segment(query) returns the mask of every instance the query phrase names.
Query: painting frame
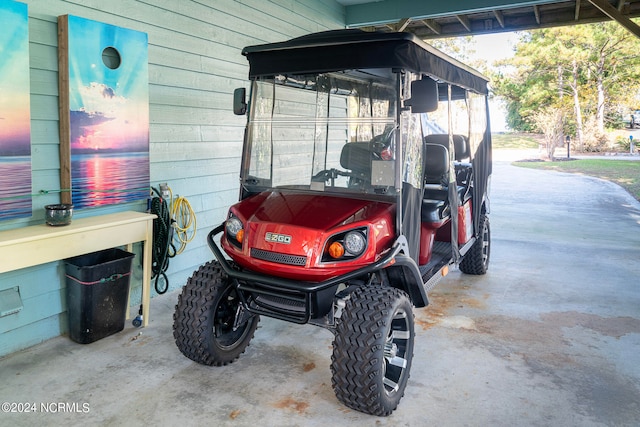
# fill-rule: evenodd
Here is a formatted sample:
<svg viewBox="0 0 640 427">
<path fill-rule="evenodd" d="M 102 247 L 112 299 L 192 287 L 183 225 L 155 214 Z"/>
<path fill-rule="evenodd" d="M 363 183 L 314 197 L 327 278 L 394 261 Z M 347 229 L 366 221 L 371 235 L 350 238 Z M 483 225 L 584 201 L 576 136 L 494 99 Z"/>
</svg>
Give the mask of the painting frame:
<svg viewBox="0 0 640 427">
<path fill-rule="evenodd" d="M 133 202 L 148 199 L 150 183 L 149 139 L 148 37 L 145 33 L 71 15 L 58 16 L 59 72 L 60 160 L 61 203 L 72 203 L 78 209 Z"/>
<path fill-rule="evenodd" d="M 0 220 L 22 218 L 32 216 L 32 191 L 30 87 L 28 14 L 28 6 L 23 3 L 11 1 L 3 1 L 0 5 L 0 43 L 3 58 L 0 62 Z"/>
</svg>

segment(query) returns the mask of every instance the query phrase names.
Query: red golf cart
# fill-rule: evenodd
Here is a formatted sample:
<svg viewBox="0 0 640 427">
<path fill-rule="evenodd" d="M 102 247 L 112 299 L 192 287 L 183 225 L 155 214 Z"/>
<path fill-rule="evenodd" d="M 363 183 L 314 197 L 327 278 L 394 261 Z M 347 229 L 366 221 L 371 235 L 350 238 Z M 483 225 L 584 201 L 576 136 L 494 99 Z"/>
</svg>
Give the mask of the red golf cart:
<svg viewBox="0 0 640 427">
<path fill-rule="evenodd" d="M 238 88 L 234 95 L 234 112 L 247 115 L 240 178 L 240 201 L 229 208 L 228 218 L 206 237 L 216 259 L 196 270 L 183 288 L 174 313 L 174 339 L 181 352 L 194 361 L 211 366 L 231 363 L 248 347 L 261 316 L 327 328 L 335 334 L 331 363 L 332 383 L 337 399 L 349 407 L 372 415 L 390 415 L 403 396 L 412 362 L 414 343 L 414 308 L 428 305 L 428 291 L 456 264 L 464 274 L 485 274 L 489 263 L 490 241 L 488 188 L 491 171 L 491 144 L 487 103 L 487 78 L 407 33 L 374 33 L 357 30 L 337 30 L 308 35 L 284 42 L 246 47 L 242 52 L 249 60 L 250 93 Z"/>
</svg>

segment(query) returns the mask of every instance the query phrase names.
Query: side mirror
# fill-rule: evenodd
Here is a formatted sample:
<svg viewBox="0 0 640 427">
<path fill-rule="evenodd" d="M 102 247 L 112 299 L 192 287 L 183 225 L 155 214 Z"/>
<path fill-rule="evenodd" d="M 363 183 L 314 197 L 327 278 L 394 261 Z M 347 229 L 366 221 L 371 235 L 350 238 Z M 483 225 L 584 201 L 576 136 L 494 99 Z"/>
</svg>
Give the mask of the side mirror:
<svg viewBox="0 0 640 427">
<path fill-rule="evenodd" d="M 246 88 L 236 88 L 234 91 L 233 110 L 235 115 L 242 115 L 246 114 L 247 109 L 246 96 Z"/>
<path fill-rule="evenodd" d="M 438 107 L 438 86 L 436 81 L 428 77 L 425 77 L 420 80 L 413 81 L 411 84 L 411 92 L 412 96 L 409 100 L 405 101 L 405 105 L 410 106 L 413 113 L 426 113 L 436 111 Z"/>
</svg>

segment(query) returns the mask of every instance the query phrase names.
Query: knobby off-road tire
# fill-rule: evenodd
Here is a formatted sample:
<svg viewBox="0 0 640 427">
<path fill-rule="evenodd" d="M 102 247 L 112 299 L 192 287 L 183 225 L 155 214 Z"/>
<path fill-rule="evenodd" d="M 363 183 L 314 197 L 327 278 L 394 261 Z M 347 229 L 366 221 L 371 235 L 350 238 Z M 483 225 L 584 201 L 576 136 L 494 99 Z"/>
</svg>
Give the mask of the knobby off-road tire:
<svg viewBox="0 0 640 427">
<path fill-rule="evenodd" d="M 177 347 L 187 357 L 201 364 L 217 366 L 227 365 L 237 359 L 245 350 L 253 336 L 259 321 L 259 316 L 253 315 L 235 330 L 233 328 L 240 301 L 237 292 L 228 277 L 217 262 L 209 262 L 194 272 L 185 285 L 178 299 L 174 314 L 173 334 Z"/>
<path fill-rule="evenodd" d="M 471 248 L 465 255 L 459 265 L 460 269 L 463 273 L 477 275 L 482 275 L 487 272 L 490 258 L 490 226 L 488 217 L 484 214 L 482 214 L 479 219 L 479 227 L 480 233 L 476 241 Z"/>
<path fill-rule="evenodd" d="M 404 292 L 394 288 L 373 286 L 359 288 L 353 292 L 347 302 L 337 327 L 334 341 L 331 367 L 332 375 L 332 386 L 339 401 L 351 408 L 372 415 L 387 416 L 395 410 L 404 393 L 409 375 L 413 356 L 414 338 L 414 319 L 411 302 Z"/>
</svg>

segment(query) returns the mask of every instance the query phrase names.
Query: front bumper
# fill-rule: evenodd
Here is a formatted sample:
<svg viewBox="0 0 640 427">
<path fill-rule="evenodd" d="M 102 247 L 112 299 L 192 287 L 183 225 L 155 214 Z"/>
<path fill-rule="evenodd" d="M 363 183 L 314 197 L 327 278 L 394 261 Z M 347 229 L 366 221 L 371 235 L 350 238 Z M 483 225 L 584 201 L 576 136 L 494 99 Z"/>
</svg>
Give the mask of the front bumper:
<svg viewBox="0 0 640 427">
<path fill-rule="evenodd" d="M 394 263 L 396 257 L 404 248 L 402 243 L 397 242 L 377 261 L 366 266 L 332 278 L 319 282 L 296 281 L 234 268 L 225 257 L 222 251 L 214 241 L 214 237 L 224 231 L 224 223 L 211 231 L 207 237 L 207 242 L 214 255 L 229 278 L 234 281 L 246 309 L 253 313 L 301 324 L 307 323 L 310 319 L 319 318 L 327 314 L 332 306 L 337 287 L 341 284 L 368 275 L 373 272 L 383 269 Z"/>
</svg>

